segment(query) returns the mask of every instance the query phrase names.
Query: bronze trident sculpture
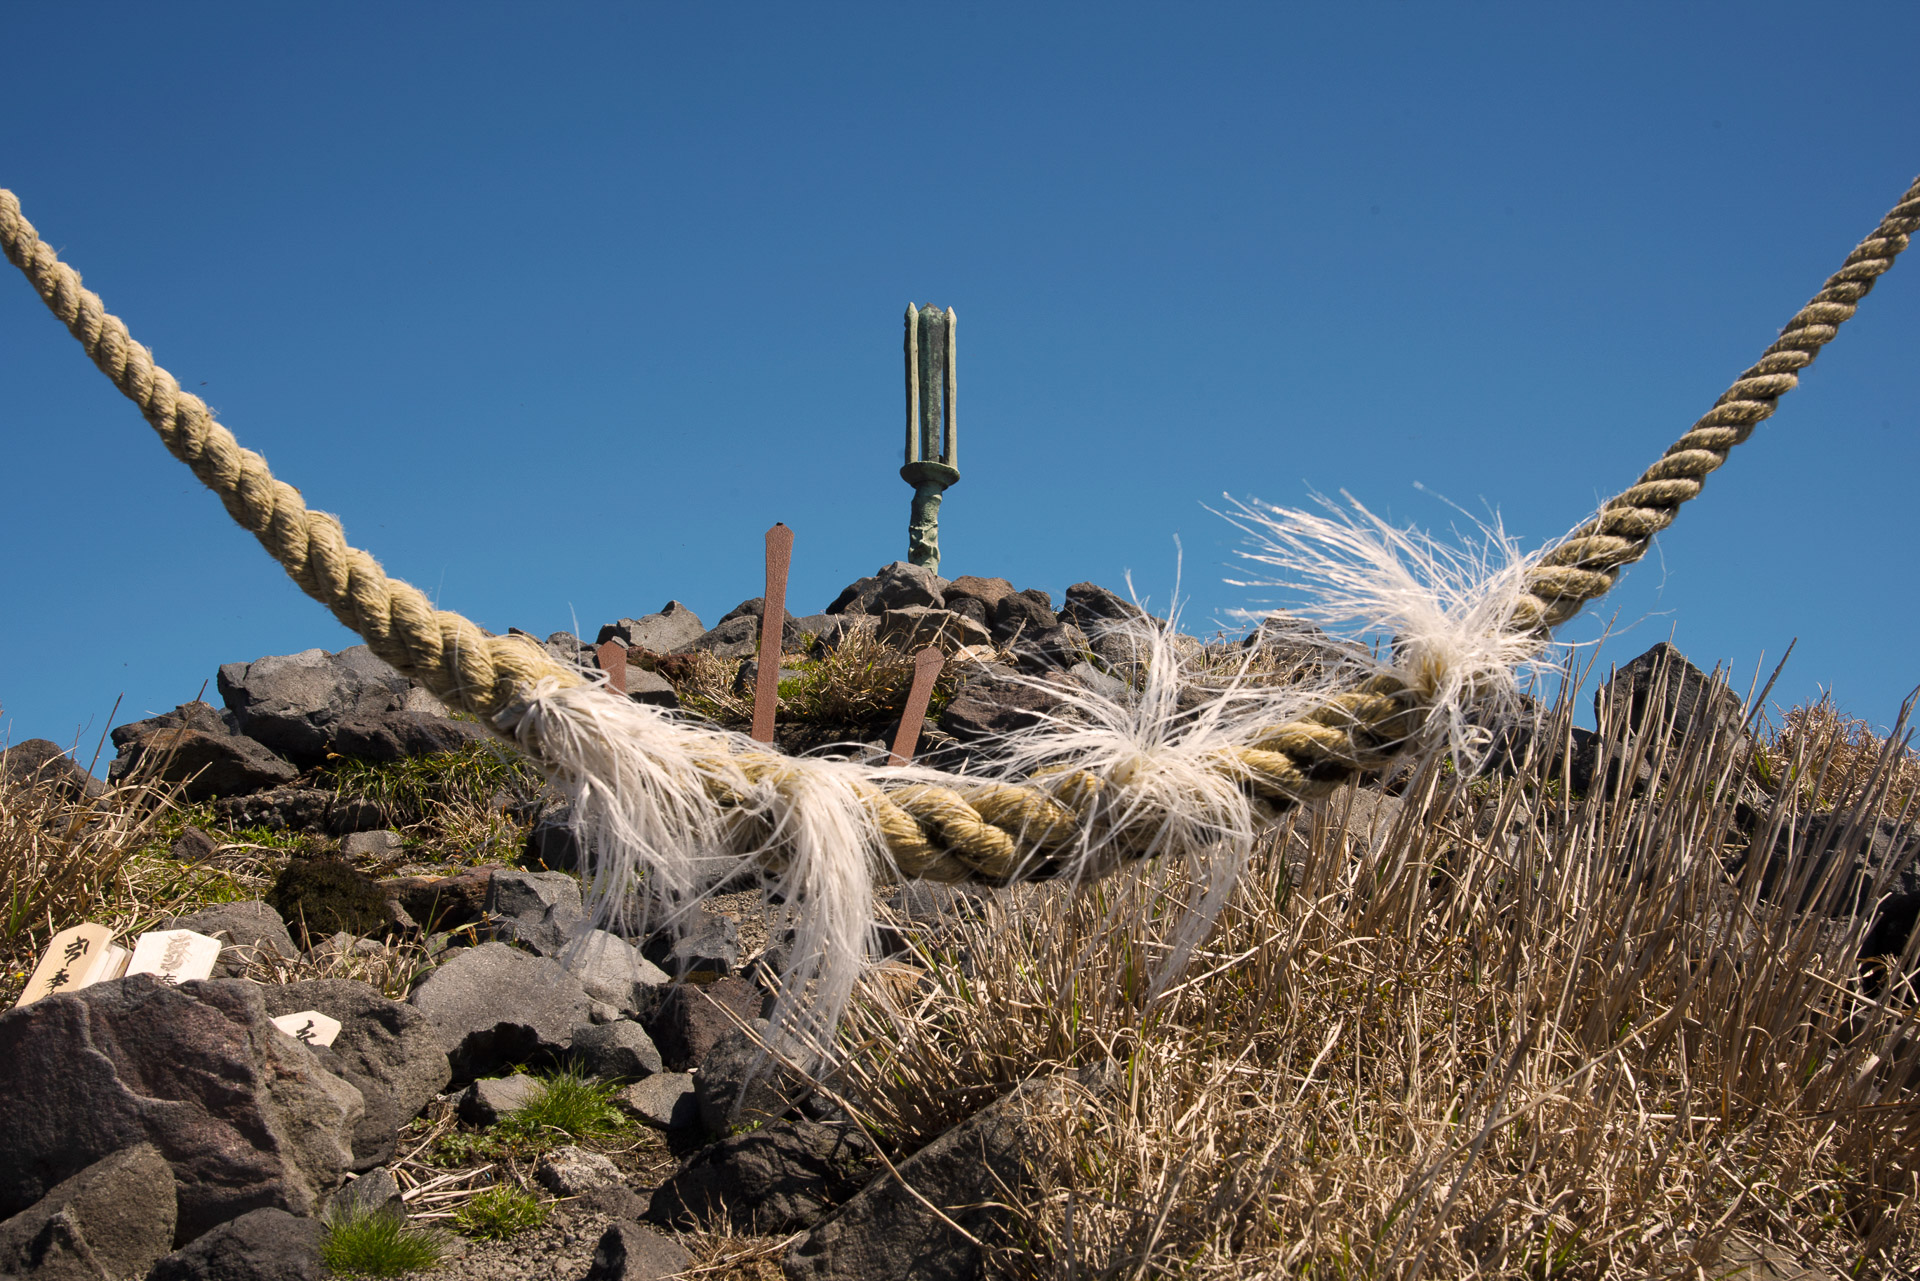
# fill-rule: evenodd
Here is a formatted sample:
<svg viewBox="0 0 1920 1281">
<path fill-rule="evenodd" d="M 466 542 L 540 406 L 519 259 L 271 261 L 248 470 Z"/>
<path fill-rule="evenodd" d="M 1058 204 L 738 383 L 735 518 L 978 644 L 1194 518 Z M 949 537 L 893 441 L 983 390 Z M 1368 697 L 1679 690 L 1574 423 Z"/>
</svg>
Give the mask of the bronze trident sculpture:
<svg viewBox="0 0 1920 1281">
<path fill-rule="evenodd" d="M 951 307 L 944 312 L 932 306 L 919 309 L 909 302 L 905 319 L 905 351 L 907 411 L 905 461 L 900 474 L 914 489 L 909 522 L 909 562 L 939 572 L 938 515 L 943 491 L 958 481 L 957 446 L 956 317 Z"/>
</svg>

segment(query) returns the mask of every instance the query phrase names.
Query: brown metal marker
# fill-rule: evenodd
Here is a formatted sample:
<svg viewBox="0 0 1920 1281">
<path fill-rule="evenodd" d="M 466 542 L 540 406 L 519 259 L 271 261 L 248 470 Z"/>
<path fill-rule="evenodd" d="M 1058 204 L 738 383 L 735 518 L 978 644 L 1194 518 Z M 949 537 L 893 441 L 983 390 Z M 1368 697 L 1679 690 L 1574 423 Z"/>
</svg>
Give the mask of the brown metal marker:
<svg viewBox="0 0 1920 1281">
<path fill-rule="evenodd" d="M 785 613 L 784 603 L 794 533 L 783 523 L 777 523 L 766 533 L 766 584 L 754 700 L 752 739 L 766 743 L 773 742 Z"/>
<path fill-rule="evenodd" d="M 596 647 L 595 652 L 598 665 L 607 675 L 607 689 L 624 697 L 628 692 L 626 686 L 627 648 L 616 641 L 609 640 Z"/>
<path fill-rule="evenodd" d="M 930 646 L 921 650 L 915 657 L 914 675 L 889 763 L 893 765 L 909 764 L 918 740 L 935 681 L 944 664 L 944 656 L 939 649 Z"/>
</svg>

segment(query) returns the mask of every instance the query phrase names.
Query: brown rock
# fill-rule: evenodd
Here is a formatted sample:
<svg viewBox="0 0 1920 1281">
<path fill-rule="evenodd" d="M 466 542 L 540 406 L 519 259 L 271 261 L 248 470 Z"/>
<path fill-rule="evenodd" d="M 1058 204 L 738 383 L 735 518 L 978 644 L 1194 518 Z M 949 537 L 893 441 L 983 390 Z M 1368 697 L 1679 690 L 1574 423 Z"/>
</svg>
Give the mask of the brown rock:
<svg viewBox="0 0 1920 1281">
<path fill-rule="evenodd" d="M 952 580 L 943 593 L 948 608 L 954 608 L 957 601 L 963 599 L 971 599 L 981 602 L 990 618 L 1001 599 L 1014 593 L 1012 582 L 1002 578 L 987 578 L 965 575 Z"/>
<path fill-rule="evenodd" d="M 382 889 L 426 932 L 445 931 L 480 922 L 484 917 L 494 866 L 482 866 L 444 877 L 414 876 L 382 882 Z"/>
<path fill-rule="evenodd" d="M 878 633 L 882 641 L 895 649 L 911 654 L 932 645 L 948 655 L 968 646 L 989 644 L 991 633 L 978 622 L 954 611 L 915 605 L 887 610 L 881 617 Z"/>
<path fill-rule="evenodd" d="M 646 1022 L 647 1030 L 669 1071 L 684 1072 L 698 1065 L 717 1042 L 742 1022 L 750 1022 L 761 1015 L 765 996 L 757 986 L 742 978 L 724 978 L 702 985 L 685 983 L 666 989 L 658 1009 Z M 729 1010 L 738 1018 L 728 1017 Z"/>
</svg>

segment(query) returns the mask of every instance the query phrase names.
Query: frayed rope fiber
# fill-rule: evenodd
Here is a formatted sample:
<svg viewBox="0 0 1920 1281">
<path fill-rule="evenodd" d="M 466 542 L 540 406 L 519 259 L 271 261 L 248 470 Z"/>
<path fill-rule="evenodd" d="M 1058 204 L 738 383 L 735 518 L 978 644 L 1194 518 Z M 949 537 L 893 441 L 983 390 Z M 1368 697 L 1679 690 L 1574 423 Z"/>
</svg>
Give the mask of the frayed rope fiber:
<svg viewBox="0 0 1920 1281">
<path fill-rule="evenodd" d="M 830 1032 L 865 962 L 875 880 L 894 876 L 1001 884 L 1044 877 L 1091 878 L 1140 859 L 1187 859 L 1207 889 L 1193 911 L 1207 920 L 1267 827 L 1285 809 L 1315 801 L 1422 748 L 1474 749 L 1470 709 L 1513 702 L 1516 669 L 1538 660 L 1555 628 L 1606 591 L 1790 389 L 1920 227 L 1920 179 L 1749 370 L 1631 487 L 1545 552 L 1527 557 L 1496 535 L 1481 556 L 1460 556 L 1387 526 L 1360 507 L 1324 515 L 1242 505 L 1237 521 L 1262 548 L 1248 557 L 1295 577 L 1329 609 L 1394 634 L 1393 652 L 1372 660 L 1330 649 L 1320 678 L 1277 690 L 1235 681 L 1198 709 L 1179 708 L 1179 657 L 1167 628 L 1138 623 L 1134 638 L 1149 660 L 1139 695 L 1126 703 L 1074 694 L 1074 713 L 1010 737 L 993 777 L 785 756 L 738 735 L 605 694 L 590 674 L 558 663 L 530 638 L 491 636 L 383 571 L 371 554 L 349 545 L 336 518 L 311 509 L 167 372 L 38 235 L 12 192 L 0 189 L 0 246 L 99 368 L 138 407 L 171 453 L 188 466 L 301 587 L 391 665 L 527 751 L 572 800 L 591 867 L 595 924 L 609 923 L 642 878 L 662 901 L 688 901 L 751 863 L 790 909 L 795 935 L 779 1026 L 817 1045 Z"/>
</svg>

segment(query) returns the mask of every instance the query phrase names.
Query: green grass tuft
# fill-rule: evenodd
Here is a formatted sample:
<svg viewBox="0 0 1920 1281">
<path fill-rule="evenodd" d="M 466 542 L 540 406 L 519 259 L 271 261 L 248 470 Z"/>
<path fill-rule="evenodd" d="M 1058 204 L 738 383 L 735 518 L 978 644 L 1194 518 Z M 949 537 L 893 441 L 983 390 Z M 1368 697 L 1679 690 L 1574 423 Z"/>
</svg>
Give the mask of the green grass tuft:
<svg viewBox="0 0 1920 1281">
<path fill-rule="evenodd" d="M 469 1201 L 455 1214 L 454 1221 L 459 1230 L 469 1236 L 484 1240 L 503 1241 L 525 1230 L 538 1227 L 546 1223 L 551 1207 L 517 1186 L 502 1183 L 487 1189 Z"/>
<path fill-rule="evenodd" d="M 523 756 L 505 744 L 483 741 L 449 752 L 379 763 L 336 757 L 327 762 L 325 773 L 342 796 L 360 798 L 379 806 L 391 823 L 403 826 L 430 818 L 438 807 L 463 804 L 484 806 L 500 791 L 517 798 L 535 795 L 544 781 Z"/>
<path fill-rule="evenodd" d="M 432 1267 L 440 1261 L 444 1250 L 434 1234 L 410 1227 L 401 1214 L 379 1212 L 369 1215 L 328 1220 L 321 1248 L 321 1260 L 332 1273 L 348 1276 L 388 1277 Z"/>
<path fill-rule="evenodd" d="M 544 1095 L 525 1107 L 507 1114 L 491 1127 L 479 1132 L 456 1131 L 441 1136 L 424 1155 L 427 1162 L 447 1169 L 484 1163 L 530 1160 L 551 1149 L 574 1140 L 591 1140 L 621 1133 L 631 1125 L 627 1118 L 612 1105 L 611 1099 L 620 1087 L 617 1083 L 592 1081 L 571 1068 L 534 1074 L 547 1088 Z"/>
<path fill-rule="evenodd" d="M 627 1125 L 627 1120 L 610 1102 L 620 1087 L 616 1083 L 591 1080 L 572 1068 L 538 1075 L 547 1088 L 541 1097 L 503 1119 L 501 1126 L 510 1126 L 530 1134 L 547 1134 L 577 1139 L 589 1139 L 618 1132 Z"/>
</svg>

